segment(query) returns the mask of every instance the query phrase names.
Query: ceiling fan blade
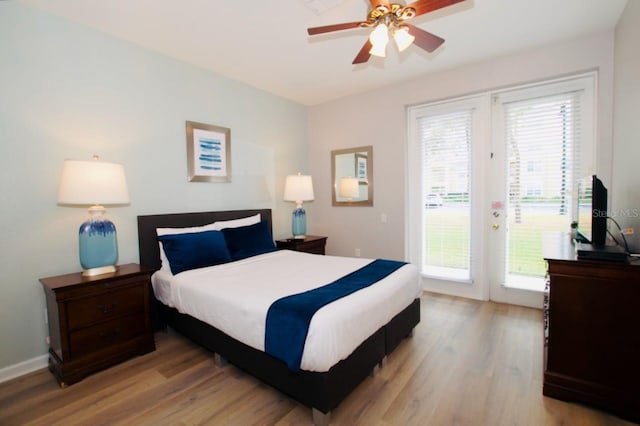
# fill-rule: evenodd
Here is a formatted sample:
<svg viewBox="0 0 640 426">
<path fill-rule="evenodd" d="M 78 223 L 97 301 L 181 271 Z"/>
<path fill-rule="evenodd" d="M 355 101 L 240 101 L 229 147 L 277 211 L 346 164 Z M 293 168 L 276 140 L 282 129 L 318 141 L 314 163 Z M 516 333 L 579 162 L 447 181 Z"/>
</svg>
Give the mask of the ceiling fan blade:
<svg viewBox="0 0 640 426">
<path fill-rule="evenodd" d="M 437 10 L 460 2 L 465 0 L 419 0 L 405 6 L 412 8 L 416 10 L 415 16 L 417 16 Z"/>
<path fill-rule="evenodd" d="M 372 46 L 371 42 L 367 39 L 367 40 L 353 61 L 352 64 L 356 64 L 363 63 L 367 62 L 371 55 L 370 55 L 369 51 L 371 50 Z"/>
<path fill-rule="evenodd" d="M 356 28 L 360 26 L 361 22 L 352 22 L 346 23 L 336 24 L 318 27 L 308 28 L 307 30 L 309 35 L 313 35 L 342 30 Z"/>
<path fill-rule="evenodd" d="M 430 53 L 437 49 L 441 45 L 444 43 L 444 39 L 437 36 L 408 23 L 404 23 L 403 25 L 406 25 L 410 34 L 415 37 L 414 44 Z"/>
</svg>

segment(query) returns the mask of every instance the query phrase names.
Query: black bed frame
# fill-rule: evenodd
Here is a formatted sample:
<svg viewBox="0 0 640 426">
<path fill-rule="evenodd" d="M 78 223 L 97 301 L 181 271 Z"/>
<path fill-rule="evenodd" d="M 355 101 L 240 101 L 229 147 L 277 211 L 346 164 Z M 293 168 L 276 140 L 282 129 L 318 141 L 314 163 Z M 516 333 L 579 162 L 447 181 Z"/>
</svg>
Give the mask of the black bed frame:
<svg viewBox="0 0 640 426">
<path fill-rule="evenodd" d="M 341 361 L 326 372 L 301 371 L 297 373 L 290 371 L 284 362 L 235 340 L 219 330 L 201 321 L 162 304 L 154 298 L 152 309 L 152 319 L 156 330 L 169 326 L 236 366 L 313 409 L 313 416 L 316 423 L 328 423 L 329 413 L 381 363 L 413 329 L 420 322 L 420 306 L 419 299 L 415 299 L 410 305 L 367 339 L 347 358 Z M 182 213 L 138 216 L 139 252 L 141 264 L 157 270 L 161 267 L 158 242 L 156 238 L 156 228 L 165 227 L 185 227 L 200 226 L 217 221 L 243 218 L 260 213 L 262 220 L 267 220 L 271 230 L 272 224 L 271 209 L 210 212 Z"/>
</svg>

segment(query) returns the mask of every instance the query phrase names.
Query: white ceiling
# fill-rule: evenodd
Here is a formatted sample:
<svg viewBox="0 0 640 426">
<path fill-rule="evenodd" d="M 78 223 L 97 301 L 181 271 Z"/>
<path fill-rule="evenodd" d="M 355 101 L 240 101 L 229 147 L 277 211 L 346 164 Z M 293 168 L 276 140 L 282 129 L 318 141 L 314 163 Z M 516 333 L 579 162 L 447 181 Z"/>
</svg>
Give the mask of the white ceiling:
<svg viewBox="0 0 640 426">
<path fill-rule="evenodd" d="M 444 45 L 430 55 L 414 45 L 399 55 L 394 45 L 389 44 L 386 59 L 373 57 L 366 63 L 355 66 L 350 64 L 366 40 L 370 29 L 355 29 L 310 37 L 305 30 L 310 27 L 365 20 L 369 5 L 367 0 L 248 0 L 242 1 L 198 0 L 18 0 L 38 9 L 67 18 L 145 47 L 306 105 L 313 105 L 345 96 L 412 79 L 422 75 L 523 50 L 614 28 L 628 0 L 469 0 L 413 19 L 411 23 L 446 39 Z M 315 13 L 306 3 L 322 1 L 336 5 L 321 13 Z"/>
</svg>

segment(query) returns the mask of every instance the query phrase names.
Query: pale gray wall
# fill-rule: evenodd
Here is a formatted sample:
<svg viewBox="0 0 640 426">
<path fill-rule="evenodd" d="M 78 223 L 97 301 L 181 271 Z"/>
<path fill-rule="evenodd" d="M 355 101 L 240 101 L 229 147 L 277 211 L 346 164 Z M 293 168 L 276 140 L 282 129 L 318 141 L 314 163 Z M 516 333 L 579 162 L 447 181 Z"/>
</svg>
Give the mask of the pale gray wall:
<svg viewBox="0 0 640 426">
<path fill-rule="evenodd" d="M 57 207 L 56 200 L 63 159 L 89 159 L 95 152 L 104 160 L 122 163 L 126 170 L 131 202 L 129 206 L 109 209 L 108 214 L 117 226 L 121 263 L 138 261 L 136 215 L 141 214 L 247 208 L 274 208 L 274 236 L 290 236 L 290 216 L 294 204 L 282 201 L 285 174 L 308 171 L 307 112 L 306 107 L 135 46 L 67 21 L 38 12 L 15 2 L 1 1 L 0 6 L 0 216 L 3 240 L 0 250 L 0 369 L 45 354 L 47 329 L 44 319 L 44 296 L 38 278 L 79 270 L 77 229 L 87 215 L 86 208 Z M 231 128 L 233 182 L 228 184 L 187 183 L 185 119 Z"/>
<path fill-rule="evenodd" d="M 629 0 L 615 29 L 615 82 L 613 182 L 609 189 L 612 200 L 610 212 L 623 228 L 632 227 L 636 230 L 634 235 L 627 237 L 631 250 L 636 253 L 640 253 L 640 118 L 640 1 Z M 611 230 L 616 229 L 610 225 Z"/>
<path fill-rule="evenodd" d="M 328 235 L 327 250 L 329 254 L 353 256 L 356 248 L 360 248 L 363 257 L 405 258 L 405 174 L 407 126 L 406 107 L 412 105 L 591 70 L 598 69 L 598 105 L 597 130 L 598 155 L 597 172 L 609 182 L 611 171 L 611 152 L 613 85 L 613 31 L 564 42 L 557 42 L 552 45 L 427 76 L 408 83 L 391 85 L 383 89 L 330 102 L 310 108 L 309 122 L 311 172 L 314 178 L 316 198 L 312 221 L 314 234 Z M 373 207 L 331 207 L 330 151 L 363 145 L 373 145 L 375 194 Z M 382 223 L 381 216 L 386 214 L 387 222 Z"/>
</svg>

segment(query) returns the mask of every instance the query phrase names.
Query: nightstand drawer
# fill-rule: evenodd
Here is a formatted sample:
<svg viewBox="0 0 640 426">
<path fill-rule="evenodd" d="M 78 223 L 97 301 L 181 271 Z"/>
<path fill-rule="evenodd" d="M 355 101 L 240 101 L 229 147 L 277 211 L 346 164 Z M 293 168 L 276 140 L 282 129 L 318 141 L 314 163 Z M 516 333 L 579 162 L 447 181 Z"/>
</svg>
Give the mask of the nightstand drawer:
<svg viewBox="0 0 640 426">
<path fill-rule="evenodd" d="M 285 249 L 323 255 L 325 254 L 325 248 L 327 237 L 321 236 L 315 236 L 309 235 L 302 239 L 295 239 L 277 240 L 275 241 L 276 245 L 279 249 Z"/>
<path fill-rule="evenodd" d="M 119 318 L 90 327 L 84 328 L 70 333 L 70 351 L 72 357 L 79 357 L 89 353 L 94 352 L 121 342 L 124 342 L 139 335 L 144 332 L 146 326 L 145 315 L 142 311 L 140 314 Z"/>
<path fill-rule="evenodd" d="M 56 292 L 56 297 L 59 302 L 69 301 L 85 297 L 89 297 L 100 294 L 119 290 L 121 288 L 128 287 L 132 285 L 139 285 L 145 278 L 141 279 L 140 275 L 135 277 L 123 278 L 116 280 L 104 280 L 97 282 L 84 282 L 79 285 L 61 289 Z"/>
<path fill-rule="evenodd" d="M 305 243 L 302 249 L 304 251 L 308 253 L 315 254 L 319 254 L 324 255 L 325 253 L 325 240 L 315 240 L 317 241 L 313 241 Z"/>
<path fill-rule="evenodd" d="M 134 313 L 144 310 L 145 304 L 145 290 L 144 285 L 147 284 L 143 282 L 138 285 L 117 290 L 91 297 L 78 299 L 67 302 L 67 308 L 69 329 L 74 330 L 99 321 L 108 320 L 115 317 Z"/>
</svg>

